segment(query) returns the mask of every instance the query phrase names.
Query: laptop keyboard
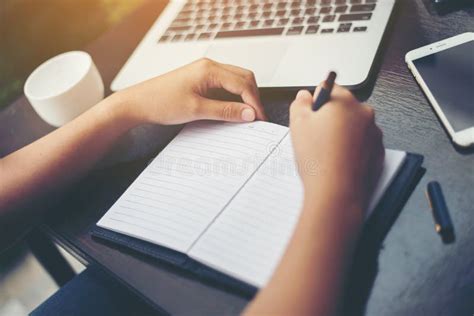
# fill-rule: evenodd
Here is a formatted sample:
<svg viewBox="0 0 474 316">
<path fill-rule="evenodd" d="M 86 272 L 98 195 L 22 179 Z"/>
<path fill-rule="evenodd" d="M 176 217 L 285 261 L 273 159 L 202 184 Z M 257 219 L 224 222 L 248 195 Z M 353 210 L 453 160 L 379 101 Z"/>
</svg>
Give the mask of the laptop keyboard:
<svg viewBox="0 0 474 316">
<path fill-rule="evenodd" d="M 160 43 L 173 42 L 204 41 L 227 38 L 267 36 L 284 36 L 307 35 L 339 33 L 364 32 L 369 28 L 363 23 L 370 20 L 377 4 L 377 0 L 237 0 L 189 0 L 159 40 Z"/>
</svg>

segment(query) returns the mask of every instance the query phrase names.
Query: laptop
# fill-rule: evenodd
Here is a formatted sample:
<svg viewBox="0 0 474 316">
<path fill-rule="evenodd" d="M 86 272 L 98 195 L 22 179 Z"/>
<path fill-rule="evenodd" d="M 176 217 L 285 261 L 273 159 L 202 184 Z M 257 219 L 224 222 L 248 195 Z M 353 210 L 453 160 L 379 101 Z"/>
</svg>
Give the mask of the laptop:
<svg viewBox="0 0 474 316">
<path fill-rule="evenodd" d="M 204 57 L 223 63 L 231 64 L 252 70 L 255 74 L 259 87 L 306 87 L 313 86 L 323 80 L 329 71 L 333 70 L 338 73 L 338 84 L 353 88 L 361 86 L 367 79 L 396 0 L 206 0 L 171 0 L 112 83 L 111 90 L 117 91 L 172 70 Z"/>
</svg>

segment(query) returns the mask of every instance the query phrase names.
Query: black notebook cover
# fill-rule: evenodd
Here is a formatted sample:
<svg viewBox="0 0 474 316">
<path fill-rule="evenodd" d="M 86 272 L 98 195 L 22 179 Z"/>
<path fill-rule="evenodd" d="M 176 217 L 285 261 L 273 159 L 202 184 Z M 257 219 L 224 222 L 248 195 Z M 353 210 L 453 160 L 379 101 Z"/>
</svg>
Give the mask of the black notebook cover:
<svg viewBox="0 0 474 316">
<path fill-rule="evenodd" d="M 217 271 L 198 262 L 189 257 L 185 254 L 148 242 L 132 237 L 95 226 L 91 232 L 93 236 L 99 239 L 114 243 L 167 263 L 173 266 L 186 271 L 205 281 L 219 285 L 249 296 L 254 294 L 258 289 L 253 286 Z M 419 174 L 423 160 L 423 156 L 409 153 L 404 163 L 396 177 L 383 196 L 373 213 L 364 226 L 364 230 L 370 230 L 371 240 L 377 240 L 380 245 L 394 221 L 400 212 L 406 200 L 419 179 Z"/>
</svg>

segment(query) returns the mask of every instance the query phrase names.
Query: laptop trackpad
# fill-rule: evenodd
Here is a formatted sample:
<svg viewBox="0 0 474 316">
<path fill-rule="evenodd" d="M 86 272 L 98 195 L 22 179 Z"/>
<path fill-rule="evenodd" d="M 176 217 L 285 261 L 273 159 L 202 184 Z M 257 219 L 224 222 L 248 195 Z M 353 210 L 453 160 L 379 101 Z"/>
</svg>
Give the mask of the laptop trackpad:
<svg viewBox="0 0 474 316">
<path fill-rule="evenodd" d="M 205 55 L 211 59 L 222 63 L 235 65 L 254 71 L 258 84 L 263 84 L 271 81 L 287 49 L 287 44 L 281 42 L 271 41 L 266 42 L 246 41 L 237 41 L 232 42 L 220 43 L 215 42 L 211 44 Z"/>
</svg>

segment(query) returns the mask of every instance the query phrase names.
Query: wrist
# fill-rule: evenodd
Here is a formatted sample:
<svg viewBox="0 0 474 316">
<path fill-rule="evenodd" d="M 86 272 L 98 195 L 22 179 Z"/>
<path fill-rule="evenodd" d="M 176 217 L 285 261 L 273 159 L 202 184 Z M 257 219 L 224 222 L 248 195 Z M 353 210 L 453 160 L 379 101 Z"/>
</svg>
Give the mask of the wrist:
<svg viewBox="0 0 474 316">
<path fill-rule="evenodd" d="M 311 178 L 307 178 L 303 180 L 305 195 L 306 198 L 310 198 L 316 196 L 320 197 L 326 200 L 337 201 L 342 204 L 349 205 L 354 208 L 358 208 L 365 210 L 367 202 L 367 193 L 364 187 L 365 184 L 358 181 L 352 181 L 354 177 L 348 176 L 344 173 L 336 173 L 332 173 L 320 174 Z"/>
<path fill-rule="evenodd" d="M 336 191 L 329 188 L 322 189 L 317 191 L 307 191 L 305 187 L 303 215 L 308 221 L 322 221 L 330 225 L 337 226 L 345 230 L 351 230 L 355 229 L 357 231 L 364 221 L 365 215 L 365 209 L 358 200 L 340 194 Z"/>
<path fill-rule="evenodd" d="M 99 104 L 98 108 L 106 119 L 112 122 L 116 126 L 120 126 L 126 130 L 128 130 L 145 123 L 137 114 L 133 109 L 132 102 L 124 95 L 120 93 L 115 93 L 105 99 Z"/>
</svg>

